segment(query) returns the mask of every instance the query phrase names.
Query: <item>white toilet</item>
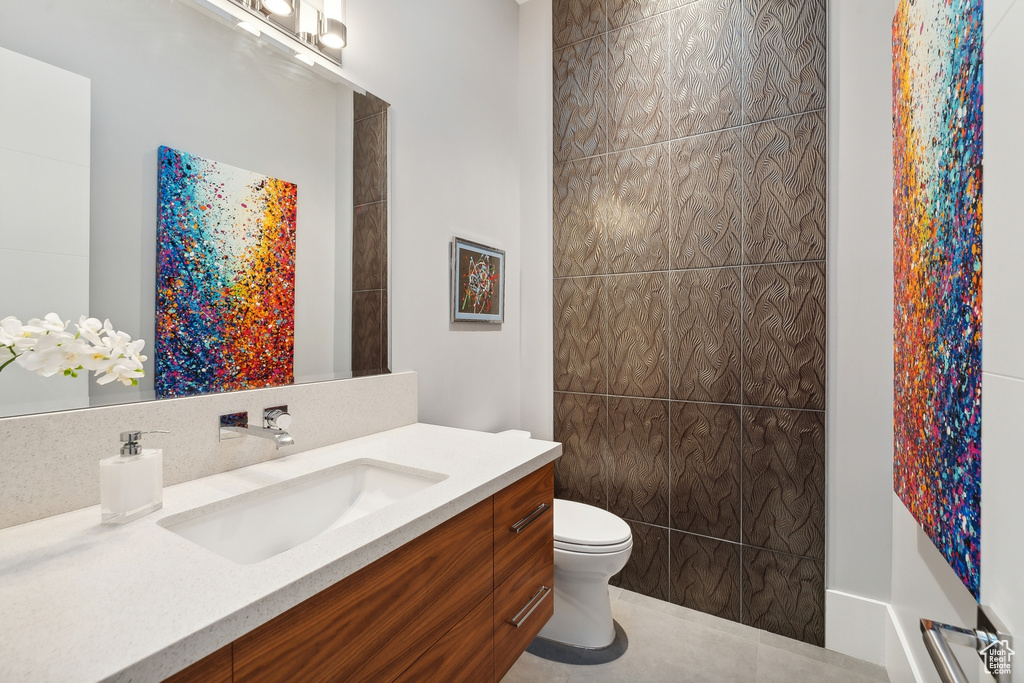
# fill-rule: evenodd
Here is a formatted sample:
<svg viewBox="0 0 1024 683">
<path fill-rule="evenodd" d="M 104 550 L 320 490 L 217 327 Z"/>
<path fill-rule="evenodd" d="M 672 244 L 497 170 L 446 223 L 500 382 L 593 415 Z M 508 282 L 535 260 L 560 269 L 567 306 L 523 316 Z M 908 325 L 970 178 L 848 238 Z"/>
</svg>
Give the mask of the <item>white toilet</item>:
<svg viewBox="0 0 1024 683">
<path fill-rule="evenodd" d="M 591 649 L 605 648 L 613 643 L 615 637 L 608 587 L 609 579 L 624 567 L 632 550 L 631 531 L 627 523 L 610 512 L 592 506 L 556 498 L 554 502 L 554 615 L 541 631 L 538 637 L 572 646 Z"/>
<path fill-rule="evenodd" d="M 606 648 L 614 642 L 615 636 L 608 586 L 609 579 L 626 565 L 632 549 L 631 529 L 626 522 L 612 513 L 593 506 L 566 500 L 554 499 L 554 615 L 538 634 L 540 638 L 570 646 L 589 649 Z M 511 437 L 530 438 L 530 431 L 508 430 L 498 434 Z"/>
</svg>

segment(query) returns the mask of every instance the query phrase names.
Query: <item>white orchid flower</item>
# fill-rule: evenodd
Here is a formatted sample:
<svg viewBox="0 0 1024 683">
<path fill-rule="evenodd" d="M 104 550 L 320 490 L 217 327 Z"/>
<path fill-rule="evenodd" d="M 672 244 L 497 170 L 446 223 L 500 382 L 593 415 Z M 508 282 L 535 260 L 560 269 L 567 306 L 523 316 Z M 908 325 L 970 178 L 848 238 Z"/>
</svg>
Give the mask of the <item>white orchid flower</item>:
<svg viewBox="0 0 1024 683">
<path fill-rule="evenodd" d="M 0 346 L 10 347 L 16 356 L 33 347 L 36 342 L 36 338 L 32 332 L 24 327 L 18 319 L 12 316 L 8 316 L 0 321 Z"/>
<path fill-rule="evenodd" d="M 50 376 L 59 373 L 76 377 L 79 369 L 94 372 L 100 385 L 116 381 L 129 386 L 137 385 L 139 379 L 145 376 L 143 364 L 148 358 L 140 353 L 146 343 L 142 340 L 132 340 L 131 336 L 114 328 L 108 319 L 101 324 L 98 319 L 82 316 L 76 326 L 77 335 L 66 330 L 71 321 L 64 321 L 54 312 L 41 319 L 32 319 L 25 325 L 12 316 L 0 320 L 0 348 L 6 348 L 12 355 L 6 362 L 0 356 L 0 371 L 12 361 L 29 370 L 44 376 Z"/>
</svg>

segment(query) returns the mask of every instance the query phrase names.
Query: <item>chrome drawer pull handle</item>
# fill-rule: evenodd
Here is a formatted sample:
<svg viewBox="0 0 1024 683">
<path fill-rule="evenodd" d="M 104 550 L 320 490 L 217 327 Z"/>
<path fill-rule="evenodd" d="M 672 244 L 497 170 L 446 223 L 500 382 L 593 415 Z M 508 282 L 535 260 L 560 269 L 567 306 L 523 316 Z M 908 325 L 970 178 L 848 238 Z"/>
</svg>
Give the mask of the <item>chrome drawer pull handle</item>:
<svg viewBox="0 0 1024 683">
<path fill-rule="evenodd" d="M 537 507 L 531 513 L 510 527 L 510 531 L 516 533 L 520 533 L 546 511 L 551 508 L 551 505 L 547 503 L 542 503 Z"/>
<path fill-rule="evenodd" d="M 542 585 L 535 595 L 531 599 L 509 622 L 513 627 L 520 628 L 527 619 L 543 601 L 551 591 L 551 588 Z"/>
</svg>

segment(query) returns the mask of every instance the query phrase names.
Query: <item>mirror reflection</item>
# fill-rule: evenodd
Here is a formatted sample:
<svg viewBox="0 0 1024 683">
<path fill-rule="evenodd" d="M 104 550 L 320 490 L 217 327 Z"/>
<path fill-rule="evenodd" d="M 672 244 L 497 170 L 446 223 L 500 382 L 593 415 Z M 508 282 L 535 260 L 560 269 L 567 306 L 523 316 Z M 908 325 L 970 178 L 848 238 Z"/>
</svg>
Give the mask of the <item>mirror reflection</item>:
<svg viewBox="0 0 1024 683">
<path fill-rule="evenodd" d="M 44 3 L 5 3 L 0 9 L 0 86 L 6 103 L 0 110 L 0 319 L 11 315 L 24 322 L 56 311 L 73 333 L 81 315 L 110 320 L 114 328 L 145 342 L 145 375 L 136 386 L 97 383 L 92 375 L 42 377 L 14 363 L 0 371 L 0 417 L 154 399 L 158 387 L 186 365 L 201 369 L 204 380 L 163 397 L 387 373 L 388 107 L 386 101 L 314 71 L 268 43 L 216 20 L 191 1 L 54 0 Z M 162 148 L 242 175 L 164 178 L 160 171 Z M 159 301 L 192 308 L 190 337 L 182 333 L 181 319 Z M 285 203 L 270 204 L 252 188 L 272 182 Z M 209 275 L 201 289 L 188 289 L 198 266 Z M 180 203 L 170 212 L 161 200 L 175 190 Z M 245 362 L 225 361 L 224 345 L 232 347 Z M 160 257 L 171 246 L 184 261 Z M 259 286 L 246 289 L 239 283 L 258 280 Z"/>
</svg>

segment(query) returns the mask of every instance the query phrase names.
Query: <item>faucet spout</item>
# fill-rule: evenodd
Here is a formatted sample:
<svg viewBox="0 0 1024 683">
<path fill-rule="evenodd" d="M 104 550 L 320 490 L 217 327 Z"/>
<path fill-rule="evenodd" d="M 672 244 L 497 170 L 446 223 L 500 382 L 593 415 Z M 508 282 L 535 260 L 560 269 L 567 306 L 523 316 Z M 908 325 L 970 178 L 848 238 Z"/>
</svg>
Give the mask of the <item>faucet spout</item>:
<svg viewBox="0 0 1024 683">
<path fill-rule="evenodd" d="M 247 413 L 235 413 L 237 414 L 224 415 L 220 416 L 220 428 L 219 437 L 221 441 L 237 438 L 241 436 L 251 436 L 274 441 L 277 449 L 295 444 L 294 438 L 284 429 L 268 427 L 259 427 L 248 423 Z"/>
</svg>

